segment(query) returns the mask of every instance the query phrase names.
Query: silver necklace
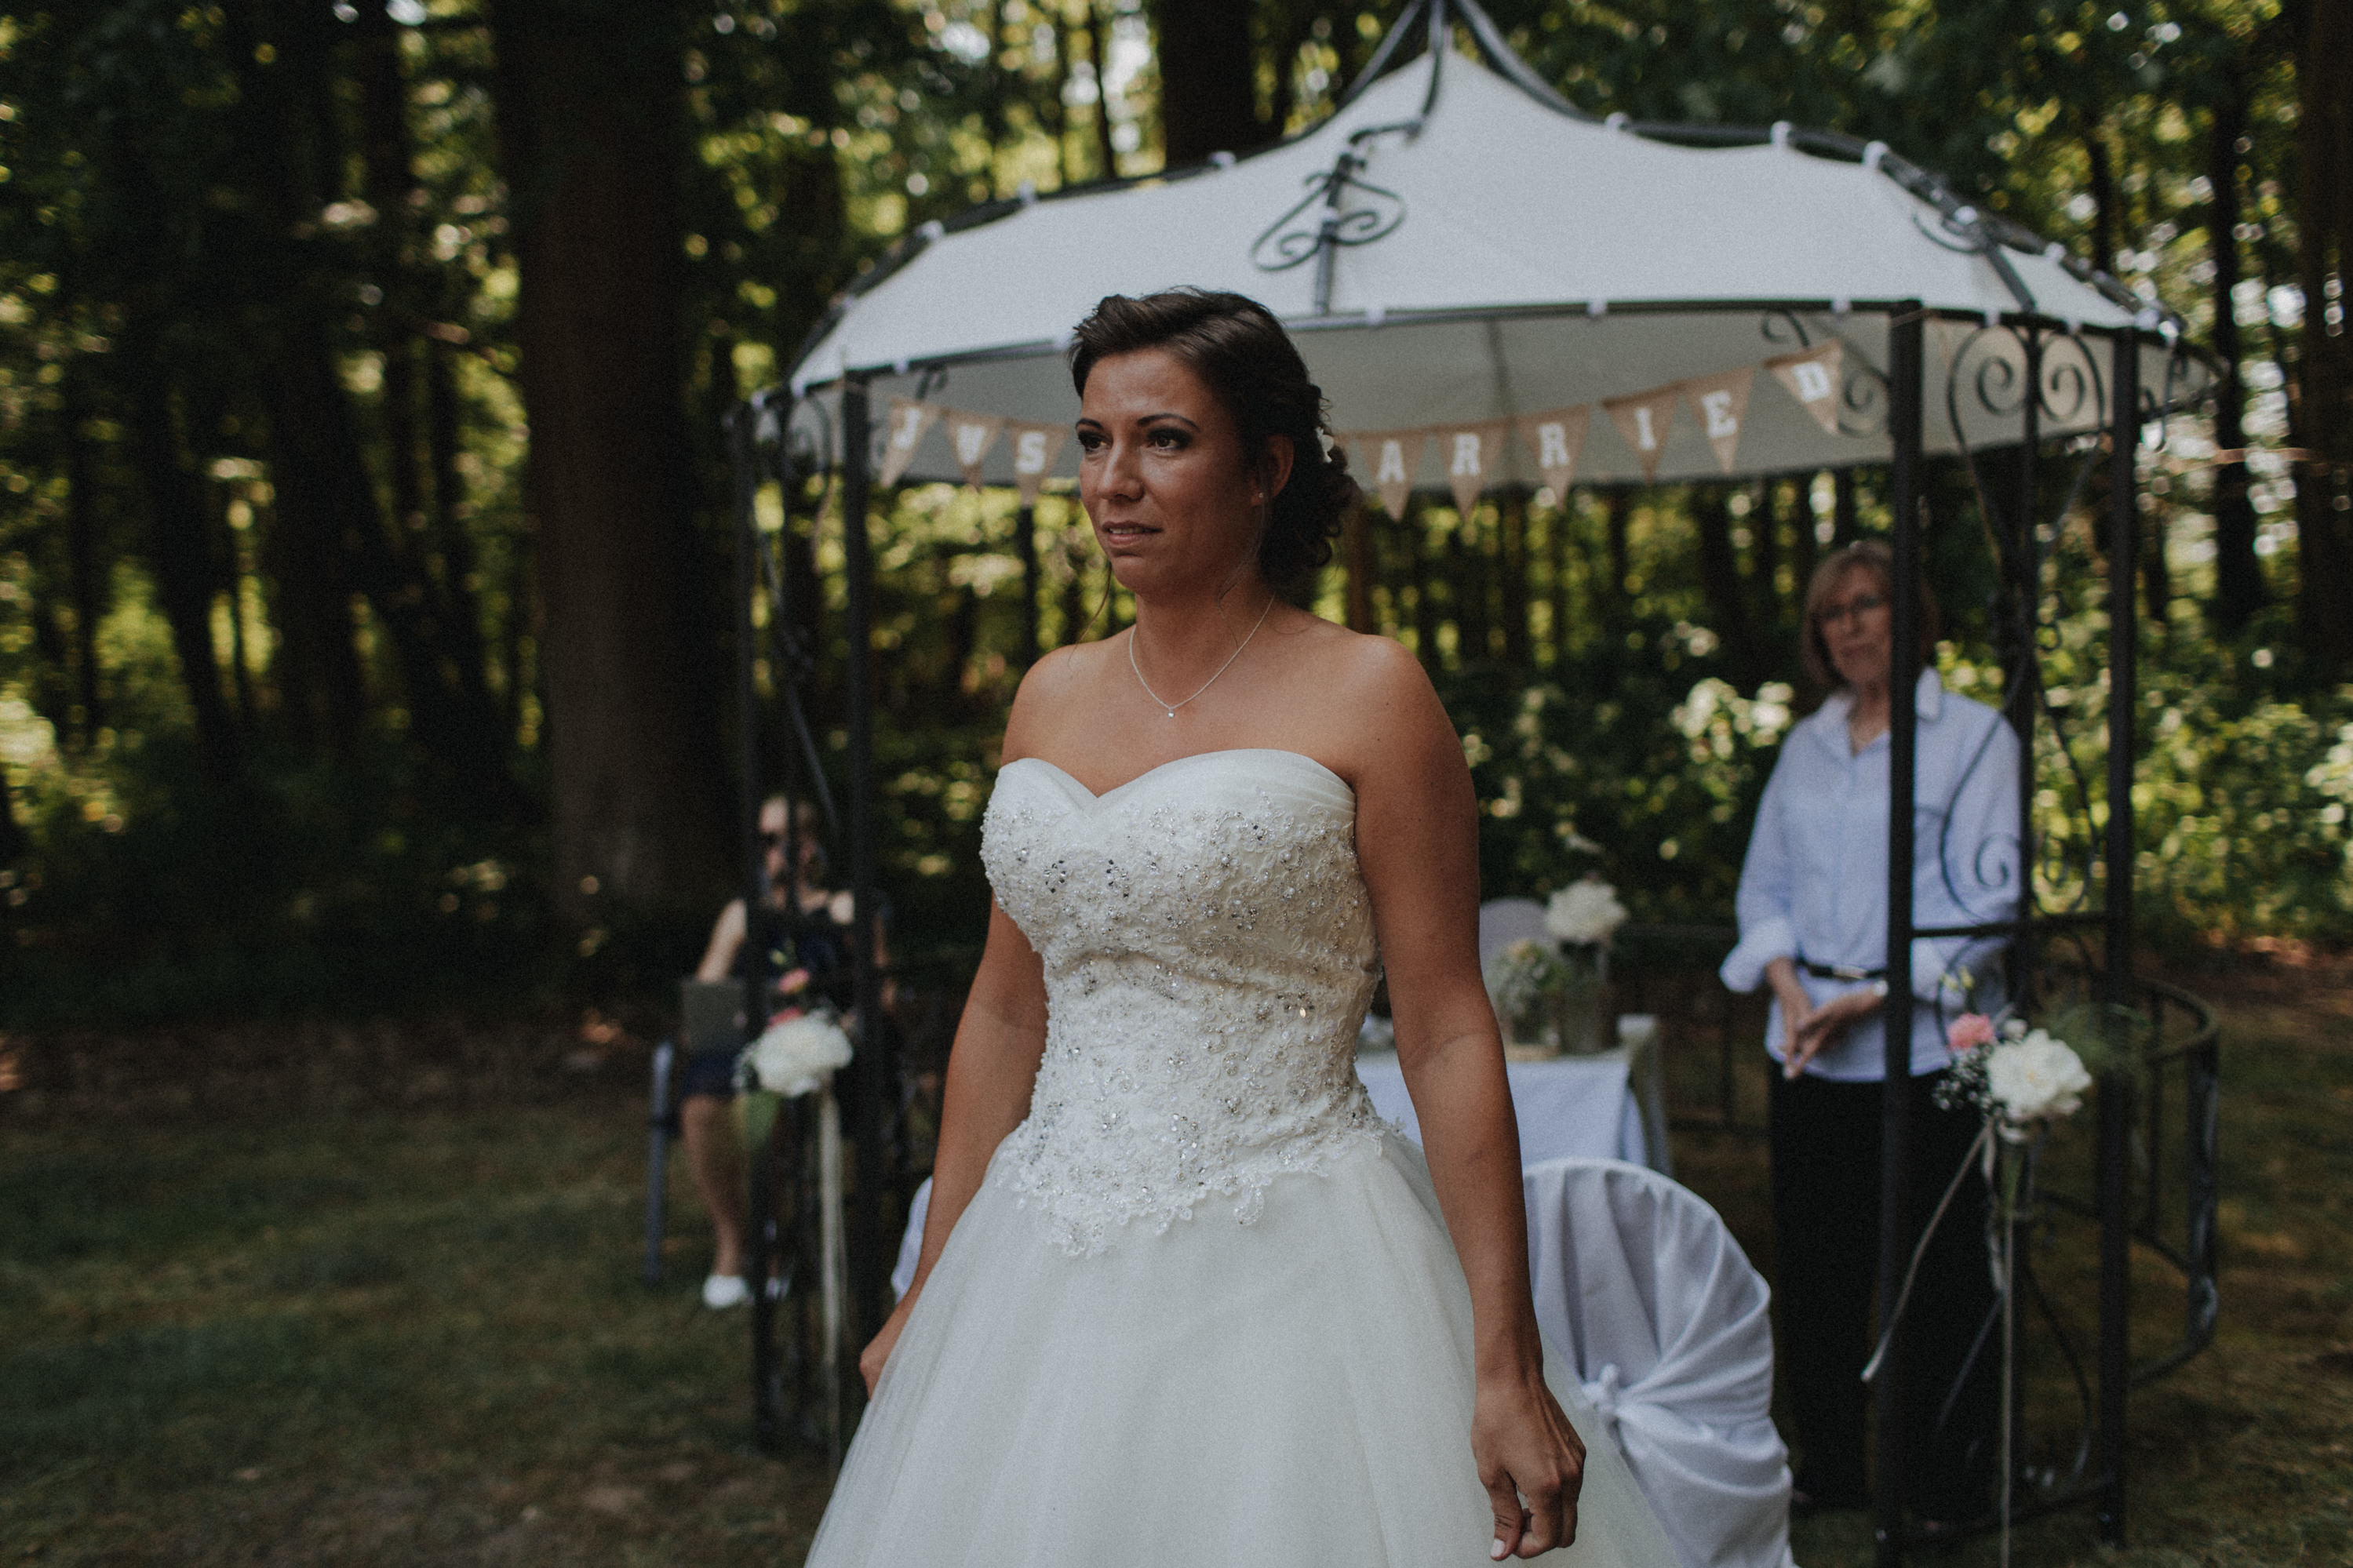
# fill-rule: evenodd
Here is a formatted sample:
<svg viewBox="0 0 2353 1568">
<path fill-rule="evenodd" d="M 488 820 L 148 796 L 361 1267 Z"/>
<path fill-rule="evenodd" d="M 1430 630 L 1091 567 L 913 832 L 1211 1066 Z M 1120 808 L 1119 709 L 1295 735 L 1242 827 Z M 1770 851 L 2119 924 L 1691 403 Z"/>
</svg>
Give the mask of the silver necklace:
<svg viewBox="0 0 2353 1568">
<path fill-rule="evenodd" d="M 1143 676 L 1136 657 L 1135 648 L 1138 634 L 1131 627 L 1129 648 L 1131 666 L 1140 685 L 1155 705 L 1162 706 L 1168 719 L 1174 721 L 1177 710 L 1198 698 L 1220 678 L 1247 647 L 1270 613 L 1275 595 L 1271 595 L 1258 620 L 1231 655 L 1196 691 L 1181 700 L 1172 704 L 1159 698 Z"/>
</svg>

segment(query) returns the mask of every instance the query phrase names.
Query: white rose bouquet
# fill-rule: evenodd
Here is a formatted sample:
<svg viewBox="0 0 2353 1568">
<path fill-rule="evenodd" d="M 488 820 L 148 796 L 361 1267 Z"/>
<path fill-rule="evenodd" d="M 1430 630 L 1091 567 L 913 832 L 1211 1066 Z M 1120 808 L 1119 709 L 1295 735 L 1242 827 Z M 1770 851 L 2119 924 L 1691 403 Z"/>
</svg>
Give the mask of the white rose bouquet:
<svg viewBox="0 0 2353 1568">
<path fill-rule="evenodd" d="M 1597 876 L 1587 876 L 1556 891 L 1550 898 L 1545 918 L 1546 930 L 1557 941 L 1574 944 L 1605 945 L 1629 916 L 1611 886 Z"/>
<path fill-rule="evenodd" d="M 1968 1014 L 1955 1020 L 1947 1032 L 1955 1067 L 1937 1094 L 1941 1104 L 1975 1106 L 1994 1121 L 2002 1138 L 2013 1143 L 2027 1142 L 2034 1129 L 2073 1115 L 2094 1079 L 2075 1048 L 2048 1031 L 2012 1017 L 1998 1026 L 1980 1015 Z"/>
<path fill-rule="evenodd" d="M 850 1061 L 852 1055 L 850 1039 L 828 1011 L 811 1011 L 777 1017 L 744 1052 L 739 1068 L 739 1079 L 747 1079 L 762 1089 L 790 1099 L 817 1091 L 829 1074 Z"/>
</svg>

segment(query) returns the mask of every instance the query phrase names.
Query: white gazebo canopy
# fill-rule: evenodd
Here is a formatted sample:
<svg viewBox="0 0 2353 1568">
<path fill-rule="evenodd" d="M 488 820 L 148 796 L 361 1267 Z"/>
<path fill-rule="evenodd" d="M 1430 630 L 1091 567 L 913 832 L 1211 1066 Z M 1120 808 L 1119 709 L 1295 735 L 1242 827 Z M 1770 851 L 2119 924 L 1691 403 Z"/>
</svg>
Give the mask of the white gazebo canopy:
<svg viewBox="0 0 2353 1568">
<path fill-rule="evenodd" d="M 1071 329 L 1102 296 L 1190 284 L 1258 298 L 1292 328 L 1343 432 L 1473 424 L 1641 394 L 1833 341 L 1841 342 L 1844 407 L 1831 430 L 1760 372 L 1745 412 L 1735 471 L 1752 474 L 1887 461 L 1887 313 L 1898 301 L 1919 300 L 1933 318 L 1923 368 L 1926 452 L 2018 441 L 2025 352 L 2018 333 L 1977 330 L 1997 322 L 2044 328 L 2042 437 L 2096 428 L 2106 419 L 2102 352 L 2074 334 L 2146 331 L 2144 387 L 2164 389 L 2171 321 L 2015 226 L 1978 214 L 1882 145 L 1781 125 L 1761 133 L 1595 121 L 1561 101 L 1507 51 L 1475 7 L 1447 0 L 1493 66 L 1454 51 L 1451 26 L 1431 29 L 1433 47 L 1362 85 L 1326 122 L 1261 153 L 1146 179 L 982 208 L 952 225 L 929 225 L 841 302 L 791 374 L 806 431 L 833 461 L 831 413 L 846 379 L 865 380 L 876 403 L 899 395 L 1018 420 L 1063 425 L 1077 411 L 1064 357 Z M 1722 477 L 1723 461 L 1688 412 L 1676 416 L 1652 476 L 1662 481 Z M 1644 479 L 1638 455 L 1598 409 L 1577 470 L 1577 482 Z M 914 480 L 958 478 L 946 430 L 934 426 L 905 471 Z M 1012 481 L 1010 444 L 997 443 L 984 471 L 991 482 Z M 1509 478 L 1534 480 L 1533 463 L 1514 443 Z M 1414 477 L 1435 488 L 1443 471 L 1433 458 Z M 1074 445 L 1055 468 L 1075 472 Z"/>
</svg>

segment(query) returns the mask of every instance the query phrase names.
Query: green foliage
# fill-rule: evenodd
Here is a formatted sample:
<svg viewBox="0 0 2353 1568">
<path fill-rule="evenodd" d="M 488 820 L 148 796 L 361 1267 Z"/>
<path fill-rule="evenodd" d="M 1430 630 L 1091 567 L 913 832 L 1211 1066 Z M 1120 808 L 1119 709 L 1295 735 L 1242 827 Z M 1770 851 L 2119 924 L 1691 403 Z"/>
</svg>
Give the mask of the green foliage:
<svg viewBox="0 0 2353 1568">
<path fill-rule="evenodd" d="M 1443 679 L 1440 692 L 1462 738 L 1481 800 L 1482 884 L 1483 896 L 1542 896 L 1597 865 L 1639 920 L 1700 921 L 1727 918 L 1749 827 L 1778 739 L 1790 721 L 1790 689 L 1769 681 L 1754 699 L 1742 697 L 1719 673 L 1712 638 L 1690 626 L 1653 621 L 1628 636 L 1640 643 L 1556 668 L 1532 685 L 1516 672 L 1489 666 Z"/>
<path fill-rule="evenodd" d="M 659 911 L 563 931 L 546 916 L 541 559 L 522 484 L 517 246 L 533 199 L 499 178 L 497 7 L 430 0 L 385 28 L 379 5 L 105 4 L 18 7 L 0 22 L 0 752 L 11 808 L 0 829 L 0 1016 L 19 1019 L 319 1007 L 549 984 L 665 987 L 699 936 Z M 2195 336 L 2239 322 L 2250 445 L 2280 447 L 2300 353 L 2294 6 L 2196 0 L 1818 5 L 1793 0 L 1498 0 L 1490 8 L 1533 66 L 1583 108 L 1652 120 L 1820 125 L 1885 141 L 1978 204 L 2093 254 L 2186 312 Z M 693 563 L 719 668 L 732 638 L 723 414 L 745 389 L 774 383 L 833 298 L 913 228 L 983 203 L 1157 166 L 1151 16 L 1136 0 L 733 0 L 645 24 L 685 81 L 678 299 L 703 547 Z M 1430 580 L 1409 588 L 1407 529 L 1377 530 L 1376 620 L 1423 653 L 1464 733 L 1482 799 L 1482 868 L 1491 892 L 1537 892 L 1599 866 L 1647 919 L 1721 919 L 1791 696 L 1800 531 L 1827 520 L 1827 484 L 1796 475 L 1729 494 L 1743 603 L 1713 603 L 1694 572 L 1694 495 L 1652 490 L 1633 506 L 1627 581 L 1609 585 L 1598 499 L 1535 510 L 1527 559 L 1505 562 L 1490 511 L 1421 510 L 1411 537 Z M 2348 711 L 2279 620 L 2224 641 L 2185 612 L 2151 642 L 2143 693 L 2138 899 L 2155 930 L 2340 936 L 2348 931 Z M 902 957 L 968 948 L 987 907 L 976 840 L 1004 707 L 1021 671 L 1011 499 L 934 487 L 898 495 L 876 526 L 882 862 Z M 1270 0 L 1252 17 L 1261 121 L 1296 132 L 1325 111 L 1398 10 Z M 2097 897 L 2077 871 L 2094 833 L 2068 763 L 2098 777 L 2098 605 L 2053 606 L 2049 683 L 2072 752 L 2042 735 L 2052 901 Z M 1990 694 L 1993 575 L 1964 475 L 1931 465 L 1926 554 L 1949 614 L 1947 670 Z M 2215 599 L 2203 430 L 2191 421 L 2149 479 L 2158 576 L 2180 609 Z M 1050 490 L 1039 508 L 1039 632 L 1047 647 L 1117 627 L 1070 497 Z M 837 518 L 826 512 L 807 552 L 822 572 L 811 717 L 821 736 L 843 724 Z M 292 472 L 281 423 L 339 396 L 351 425 L 340 511 Z M 2259 449 L 2253 487 L 2267 591 L 2289 597 L 2301 578 L 2289 469 Z M 2248 135 L 2221 160 L 2242 217 L 2239 294 L 2216 298 L 2210 128 L 2242 102 Z M 366 582 L 327 556 L 377 521 L 394 564 Z M 1529 658 L 1505 668 L 1506 570 L 1530 585 Z M 485 755 L 449 745 L 449 704 L 495 731 Z M 431 658 L 404 658 L 399 617 L 423 605 Z M 357 666 L 339 693 L 320 654 L 342 640 Z M 1759 502 L 1788 534 L 1777 557 L 1754 540 Z M 328 372 L 290 395 L 290 364 Z M 1884 525 L 1866 473 L 1862 526 Z"/>
</svg>

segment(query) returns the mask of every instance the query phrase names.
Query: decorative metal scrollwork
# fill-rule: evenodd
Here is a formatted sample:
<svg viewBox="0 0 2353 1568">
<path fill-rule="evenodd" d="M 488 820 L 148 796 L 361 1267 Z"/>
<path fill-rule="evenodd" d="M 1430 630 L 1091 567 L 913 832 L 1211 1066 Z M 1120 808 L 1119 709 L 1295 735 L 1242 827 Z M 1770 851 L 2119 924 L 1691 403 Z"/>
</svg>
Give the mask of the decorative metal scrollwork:
<svg viewBox="0 0 2353 1568">
<path fill-rule="evenodd" d="M 1837 423 L 1838 433 L 1852 437 L 1869 437 L 1885 434 L 1890 405 L 1885 374 L 1848 341 L 1842 359 L 1842 380 L 1840 391 Z M 1816 337 L 1798 312 L 1785 309 L 1767 311 L 1759 318 L 1759 335 L 1767 344 L 1786 352 L 1802 352 L 1815 346 Z M 1833 327 L 1829 335 L 1846 341 Z"/>
<path fill-rule="evenodd" d="M 1358 178 L 1366 159 L 1352 144 L 1329 171 L 1307 177 L 1308 194 L 1259 237 L 1250 249 L 1252 263 L 1264 272 L 1279 272 L 1298 266 L 1331 247 L 1364 246 L 1381 239 L 1399 226 L 1406 216 L 1406 203 L 1398 194 Z"/>
</svg>

